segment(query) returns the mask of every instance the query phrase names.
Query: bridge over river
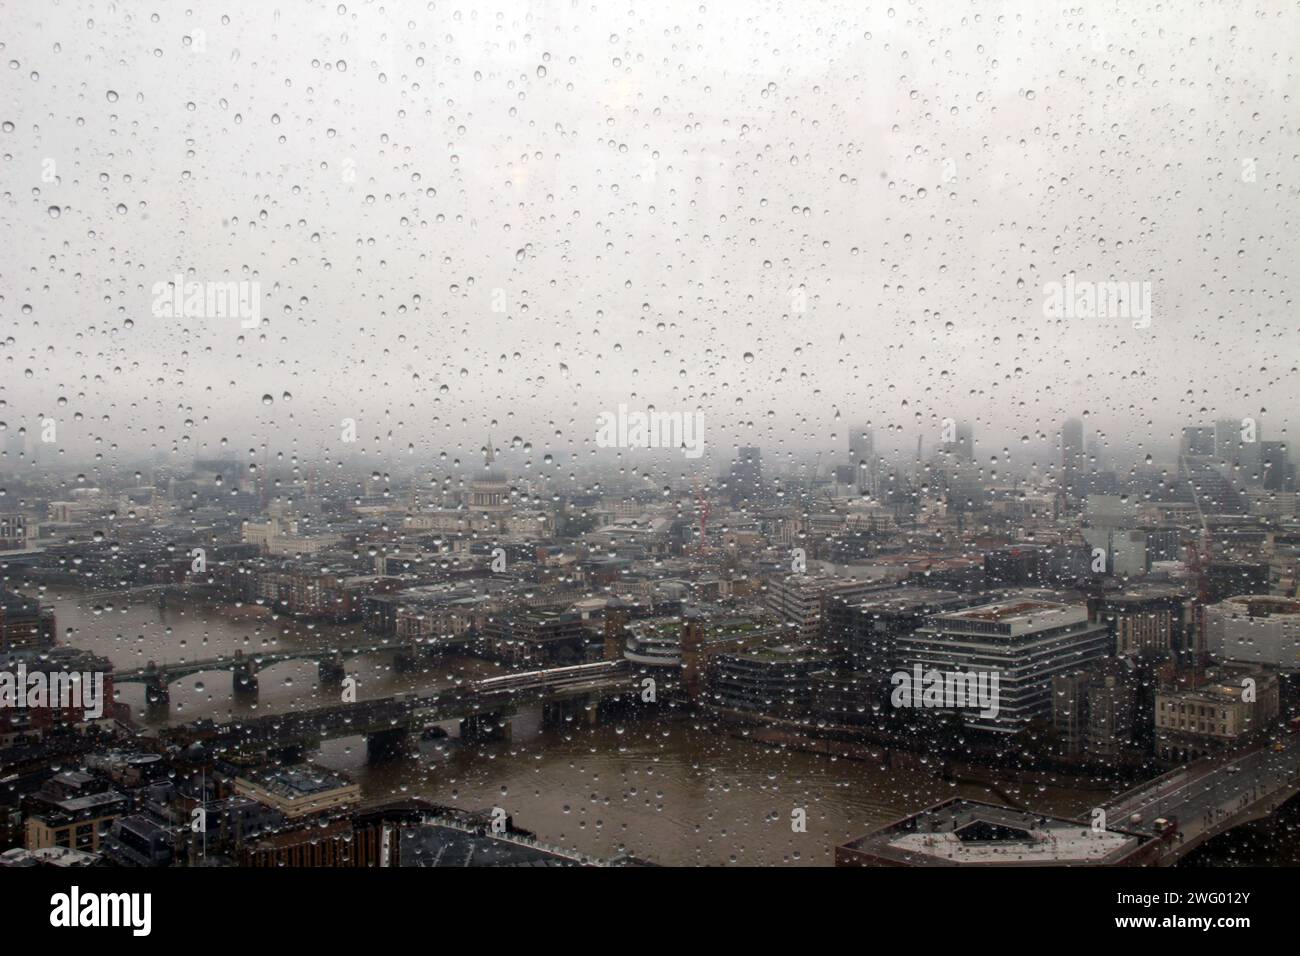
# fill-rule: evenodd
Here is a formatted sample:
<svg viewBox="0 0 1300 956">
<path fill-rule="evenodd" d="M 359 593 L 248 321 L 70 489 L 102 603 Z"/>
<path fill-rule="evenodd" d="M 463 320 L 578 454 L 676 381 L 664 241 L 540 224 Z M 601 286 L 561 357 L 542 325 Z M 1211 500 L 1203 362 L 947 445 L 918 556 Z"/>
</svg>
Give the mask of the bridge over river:
<svg viewBox="0 0 1300 956">
<path fill-rule="evenodd" d="M 253 695 L 258 691 L 257 673 L 263 668 L 287 661 L 302 660 L 317 661 L 321 684 L 340 684 L 345 677 L 344 662 L 348 658 L 387 651 L 402 653 L 407 649 L 390 644 L 366 647 L 360 646 L 331 649 L 318 649 L 249 654 L 236 650 L 233 657 L 201 659 L 160 664 L 150 660 L 145 667 L 115 672 L 113 678 L 114 684 L 143 683 L 146 688 L 146 700 L 150 707 L 164 707 L 170 700 L 169 684 L 188 676 L 205 672 L 228 671 L 232 673 L 235 693 Z"/>
<path fill-rule="evenodd" d="M 1151 836 L 1163 836 L 1157 865 L 1172 865 L 1211 839 L 1245 823 L 1269 816 L 1300 791 L 1300 733 L 1284 734 L 1279 741 L 1196 761 L 1118 796 L 1103 808 L 1109 826 Z M 1160 819 L 1177 821 L 1173 832 L 1158 833 L 1155 821 Z"/>
<path fill-rule="evenodd" d="M 305 660 L 317 662 L 320 682 L 324 685 L 338 685 L 345 679 L 345 660 L 364 655 L 387 653 L 396 655 L 395 666 L 398 671 L 413 669 L 420 659 L 436 652 L 452 651 L 464 646 L 464 641 L 449 640 L 437 644 L 410 642 L 404 644 L 384 643 L 371 646 L 354 646 L 246 654 L 238 649 L 232 657 L 190 660 L 159 664 L 152 660 L 144 667 L 114 672 L 113 679 L 115 684 L 141 683 L 145 685 L 147 704 L 153 708 L 166 707 L 170 700 L 169 685 L 187 676 L 202 673 L 227 671 L 232 674 L 234 693 L 246 696 L 256 695 L 259 688 L 258 673 L 265 668 L 284 662 Z"/>
<path fill-rule="evenodd" d="M 583 715 L 591 719 L 602 701 L 616 699 L 632 702 L 640 689 L 625 661 L 608 661 L 503 675 L 421 694 L 406 694 L 218 724 L 207 719 L 162 731 L 162 740 L 185 747 L 197 743 L 217 751 L 232 752 L 251 749 L 283 750 L 318 746 L 321 741 L 344 736 L 363 735 L 372 756 L 401 749 L 408 734 L 440 721 L 461 720 L 461 736 L 467 740 L 488 740 L 509 737 L 509 715 L 521 704 L 542 703 L 544 722 L 555 723 Z"/>
</svg>

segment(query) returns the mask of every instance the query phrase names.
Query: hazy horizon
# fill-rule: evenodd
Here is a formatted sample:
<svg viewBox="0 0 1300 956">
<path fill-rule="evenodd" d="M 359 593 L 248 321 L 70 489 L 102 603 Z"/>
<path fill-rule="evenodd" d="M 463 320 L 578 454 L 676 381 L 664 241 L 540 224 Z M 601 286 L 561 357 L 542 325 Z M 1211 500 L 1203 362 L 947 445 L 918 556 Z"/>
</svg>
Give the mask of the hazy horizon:
<svg viewBox="0 0 1300 956">
<path fill-rule="evenodd" d="M 35 434 L 52 417 L 65 462 L 132 461 L 155 447 L 203 457 L 281 455 L 320 463 L 381 448 L 431 461 L 443 450 L 469 461 L 491 432 L 501 448 L 517 437 L 541 457 L 590 459 L 599 414 L 620 404 L 704 415 L 707 464 L 724 465 L 735 445 L 760 446 L 771 461 L 847 449 L 847 428 L 869 423 L 879 452 L 911 458 L 918 433 L 933 448 L 944 418 L 973 423 L 980 463 L 1009 451 L 1013 467 L 1054 466 L 1061 421 L 1080 416 L 1114 448 L 1155 454 L 1176 444 L 1181 427 L 1253 416 L 1265 440 L 1285 439 L 1297 408 L 1293 378 L 1300 339 L 1286 263 L 1297 261 L 1296 19 L 1270 9 L 1201 4 L 1125 13 L 1113 5 L 1070 16 L 1025 0 L 991 10 L 821 5 L 792 23 L 783 4 L 621 8 L 521 1 L 479 10 L 324 3 L 284 10 L 246 2 L 221 10 L 143 12 L 98 3 L 8 6 L 0 218 L 11 241 L 0 275 L 5 367 L 0 422 Z M 1150 283 L 1151 319 L 1046 317 L 1043 289 L 1072 275 L 1081 281 Z M 258 328 L 236 317 L 157 315 L 155 288 L 179 275 L 189 282 L 257 282 Z M 354 421 L 357 443 L 339 444 L 342 420 Z"/>
</svg>

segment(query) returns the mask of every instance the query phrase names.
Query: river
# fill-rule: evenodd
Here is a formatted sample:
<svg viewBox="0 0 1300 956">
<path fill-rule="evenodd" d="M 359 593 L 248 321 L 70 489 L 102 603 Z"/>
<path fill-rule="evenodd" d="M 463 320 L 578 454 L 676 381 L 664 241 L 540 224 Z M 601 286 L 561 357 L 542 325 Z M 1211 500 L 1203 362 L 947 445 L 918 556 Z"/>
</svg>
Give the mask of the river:
<svg viewBox="0 0 1300 956">
<path fill-rule="evenodd" d="M 362 737 L 331 740 L 311 759 L 356 779 L 367 801 L 409 795 L 476 810 L 500 806 L 545 842 L 604 858 L 623 851 L 665 865 L 831 865 L 834 846 L 881 824 L 955 795 L 1001 802 L 986 786 L 945 781 L 925 769 L 886 769 L 875 764 L 771 747 L 737 737 L 728 725 L 679 718 L 542 729 L 539 713 L 524 710 L 513 719 L 511 740 L 462 749 L 454 743 L 421 743 L 409 756 L 368 764 Z M 47 591 L 41 599 L 54 606 L 61 641 L 107 656 L 118 670 L 135 669 L 154 659 L 161 663 L 263 652 L 375 644 L 359 625 L 310 625 L 284 619 L 238 620 L 204 605 L 161 609 L 147 596 L 119 606 L 94 607 L 85 595 L 70 591 Z M 125 684 L 118 694 L 142 725 L 155 727 L 203 718 L 226 719 L 309 708 L 337 701 L 338 690 L 319 688 L 315 663 L 293 660 L 264 669 L 255 701 L 233 697 L 229 672 L 193 675 L 171 685 L 171 704 L 166 714 L 145 713 L 143 685 Z M 352 658 L 346 667 L 358 676 L 359 699 L 450 685 L 500 672 L 496 664 L 467 656 L 433 660 L 423 674 L 394 674 L 387 654 Z M 1002 791 L 1040 812 L 1083 817 L 1107 795 L 1064 782 L 1059 787 L 1003 782 Z M 1235 838 L 1230 834 L 1206 849 L 1202 862 L 1235 862 L 1249 846 L 1270 845 L 1266 832 Z M 797 810 L 806 815 L 806 832 L 795 832 L 791 820 Z M 1289 864 L 1300 860 L 1294 839 L 1282 854 Z M 1262 824 L 1286 830 L 1295 825 L 1280 819 Z"/>
</svg>

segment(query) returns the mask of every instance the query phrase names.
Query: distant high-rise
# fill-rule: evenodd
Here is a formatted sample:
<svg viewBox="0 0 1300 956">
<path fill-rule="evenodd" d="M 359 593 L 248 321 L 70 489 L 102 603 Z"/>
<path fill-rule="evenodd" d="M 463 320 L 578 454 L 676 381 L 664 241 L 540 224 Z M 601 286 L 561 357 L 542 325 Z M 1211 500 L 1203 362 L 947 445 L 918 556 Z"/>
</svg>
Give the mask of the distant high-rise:
<svg viewBox="0 0 1300 956">
<path fill-rule="evenodd" d="M 849 453 L 850 463 L 854 469 L 854 477 L 853 482 L 859 490 L 875 493 L 875 480 L 876 470 L 873 433 L 868 426 L 858 426 L 851 429 L 849 435 Z"/>
<path fill-rule="evenodd" d="M 1214 427 L 1215 443 L 1214 455 L 1218 464 L 1236 487 L 1261 487 L 1264 482 L 1261 434 L 1253 419 L 1232 420 L 1217 420 Z"/>
<path fill-rule="evenodd" d="M 728 483 L 730 504 L 734 507 L 756 504 L 762 497 L 762 482 L 761 449 L 753 447 L 740 447 L 736 458 L 731 465 Z"/>
<path fill-rule="evenodd" d="M 1234 482 L 1224 475 L 1223 470 L 1217 467 L 1212 460 L 1201 457 L 1189 456 L 1180 461 L 1179 476 L 1187 482 L 1184 501 L 1196 499 L 1204 513 L 1221 514 L 1246 514 L 1245 503 Z"/>
<path fill-rule="evenodd" d="M 945 435 L 941 445 L 942 453 L 971 462 L 974 458 L 973 447 L 974 443 L 972 426 L 966 422 L 953 423 L 951 435 Z"/>
<path fill-rule="evenodd" d="M 1240 425 L 1235 420 L 1218 420 L 1214 426 L 1214 455 L 1222 462 L 1231 462 L 1235 460 L 1237 447 L 1240 439 Z"/>
<path fill-rule="evenodd" d="M 1085 440 L 1085 455 L 1083 467 L 1087 476 L 1088 490 L 1092 491 L 1092 484 L 1098 473 L 1106 471 L 1106 453 L 1102 442 L 1098 435 L 1094 434 L 1088 436 Z"/>
<path fill-rule="evenodd" d="M 947 499 L 949 507 L 958 512 L 967 512 L 983 507 L 985 495 L 981 470 L 975 463 L 973 451 L 973 431 L 971 425 L 965 422 L 955 422 L 949 419 L 944 422 L 937 460 L 930 465 L 930 474 L 933 484 Z"/>
<path fill-rule="evenodd" d="M 1267 490 L 1282 491 L 1295 491 L 1296 466 L 1290 461 L 1287 443 L 1278 441 L 1261 442 L 1261 466 L 1263 487 Z"/>
<path fill-rule="evenodd" d="M 1180 445 L 1180 455 L 1187 456 L 1209 457 L 1215 454 L 1215 430 L 1209 427 L 1201 426 L 1183 427 Z"/>
<path fill-rule="evenodd" d="M 1064 423 L 1062 430 L 1062 487 L 1068 496 L 1076 498 L 1081 497 L 1084 491 L 1082 486 L 1086 460 L 1085 455 L 1083 425 L 1079 419 L 1071 418 Z"/>
</svg>

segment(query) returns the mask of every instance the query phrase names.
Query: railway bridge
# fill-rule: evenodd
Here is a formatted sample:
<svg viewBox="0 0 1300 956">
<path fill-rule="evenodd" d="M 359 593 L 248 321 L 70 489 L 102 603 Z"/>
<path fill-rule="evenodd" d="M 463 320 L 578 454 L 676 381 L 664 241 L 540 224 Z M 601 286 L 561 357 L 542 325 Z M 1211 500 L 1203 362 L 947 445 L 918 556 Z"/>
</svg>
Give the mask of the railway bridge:
<svg viewBox="0 0 1300 956">
<path fill-rule="evenodd" d="M 380 756 L 403 749 L 407 735 L 439 721 L 460 720 L 462 739 L 482 741 L 509 737 L 509 717 L 520 704 L 542 703 L 544 723 L 555 724 L 582 715 L 594 720 L 601 702 L 621 699 L 629 703 L 638 699 L 639 686 L 625 661 L 608 661 L 503 675 L 421 694 L 407 694 L 222 723 L 202 720 L 168 729 L 161 734 L 163 741 L 185 747 L 197 743 L 221 753 L 255 749 L 290 750 L 314 748 L 324 740 L 353 735 L 365 735 L 370 756 Z"/>
</svg>

